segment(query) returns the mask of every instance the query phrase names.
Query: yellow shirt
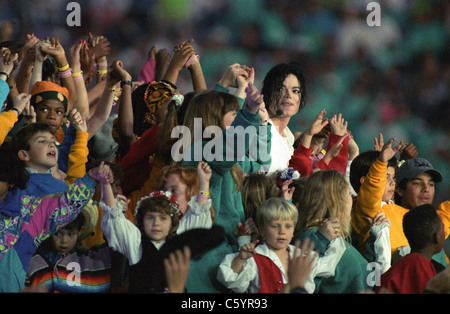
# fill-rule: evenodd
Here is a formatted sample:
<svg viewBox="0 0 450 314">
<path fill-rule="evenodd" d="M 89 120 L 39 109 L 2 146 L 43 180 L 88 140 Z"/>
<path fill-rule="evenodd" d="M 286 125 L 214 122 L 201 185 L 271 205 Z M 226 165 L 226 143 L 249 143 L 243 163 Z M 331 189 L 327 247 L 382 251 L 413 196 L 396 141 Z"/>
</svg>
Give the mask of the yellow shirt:
<svg viewBox="0 0 450 314">
<path fill-rule="evenodd" d="M 352 213 L 352 225 L 360 251 L 362 252 L 367 241 L 370 235 L 370 224 L 364 216 L 374 218 L 377 213 L 381 211 L 387 216 L 391 224 L 390 234 L 391 252 L 395 253 L 399 247 L 410 245 L 403 231 L 403 217 L 409 210 L 392 202 L 388 203 L 382 202 L 382 198 L 385 189 L 387 172 L 387 163 L 376 160 L 368 172 L 357 196 Z M 438 212 L 444 224 L 445 234 L 445 238 L 450 234 L 450 201 L 446 201 L 439 205 L 437 212 Z"/>
</svg>

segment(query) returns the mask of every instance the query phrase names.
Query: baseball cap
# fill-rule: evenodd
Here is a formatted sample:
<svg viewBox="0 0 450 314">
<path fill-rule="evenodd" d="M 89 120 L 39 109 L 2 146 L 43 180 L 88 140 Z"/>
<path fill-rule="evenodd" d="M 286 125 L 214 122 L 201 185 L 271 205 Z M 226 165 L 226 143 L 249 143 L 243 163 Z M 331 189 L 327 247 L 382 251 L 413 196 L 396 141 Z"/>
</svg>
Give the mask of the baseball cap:
<svg viewBox="0 0 450 314">
<path fill-rule="evenodd" d="M 416 158 L 410 159 L 406 161 L 401 165 L 397 171 L 396 175 L 396 179 L 397 183 L 401 182 L 404 179 L 412 179 L 416 178 L 420 174 L 425 172 L 430 174 L 435 182 L 441 182 L 443 178 L 441 173 L 435 169 L 429 161 L 423 158 L 417 157 Z"/>
</svg>

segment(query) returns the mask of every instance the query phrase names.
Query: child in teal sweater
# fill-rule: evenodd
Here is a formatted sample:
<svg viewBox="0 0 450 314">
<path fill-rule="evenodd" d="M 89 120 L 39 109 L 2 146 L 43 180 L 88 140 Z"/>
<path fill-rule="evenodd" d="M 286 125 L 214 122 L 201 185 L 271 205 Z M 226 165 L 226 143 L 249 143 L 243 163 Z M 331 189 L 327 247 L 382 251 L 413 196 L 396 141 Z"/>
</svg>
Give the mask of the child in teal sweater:
<svg viewBox="0 0 450 314">
<path fill-rule="evenodd" d="M 270 127 L 263 117 L 267 114 L 259 91 L 250 84 L 247 90 L 247 104 L 239 110 L 239 103 L 236 97 L 223 92 L 213 91 L 208 91 L 195 96 L 192 100 L 186 114 L 184 125 L 191 130 L 190 144 L 183 147 L 188 147 L 183 156 L 183 165 L 196 167 L 198 162 L 205 159 L 210 166 L 212 173 L 210 184 L 210 192 L 216 216 L 215 224 L 219 225 L 225 229 L 226 241 L 220 246 L 204 255 L 200 260 L 191 263 L 191 271 L 187 283 L 187 292 L 210 293 L 220 292 L 222 288 L 216 277 L 218 266 L 225 255 L 236 252 L 238 248 L 236 238 L 233 233 L 239 223 L 244 223 L 245 217 L 241 195 L 239 188 L 244 173 L 251 173 L 261 169 L 261 165 L 270 164 Z M 201 118 L 201 127 L 202 133 L 207 127 L 216 126 L 220 133 L 215 133 L 215 139 L 209 140 L 205 135 L 201 141 L 194 142 L 194 126 L 195 118 Z M 240 126 L 253 128 L 257 133 L 245 134 L 245 140 L 241 141 L 232 129 Z M 218 145 L 213 147 L 213 143 L 222 143 Z M 229 141 L 231 136 L 234 141 Z M 200 153 L 200 160 L 197 154 Z"/>
</svg>

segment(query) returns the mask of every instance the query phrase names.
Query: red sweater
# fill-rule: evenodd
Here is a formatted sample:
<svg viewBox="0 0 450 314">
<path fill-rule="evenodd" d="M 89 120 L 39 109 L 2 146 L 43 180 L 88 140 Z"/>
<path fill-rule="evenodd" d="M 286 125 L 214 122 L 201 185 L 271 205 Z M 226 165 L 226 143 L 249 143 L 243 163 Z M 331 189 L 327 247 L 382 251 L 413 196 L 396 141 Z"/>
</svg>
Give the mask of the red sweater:
<svg viewBox="0 0 450 314">
<path fill-rule="evenodd" d="M 428 282 L 436 273 L 435 268 L 431 261 L 425 258 L 418 253 L 413 252 L 398 260 L 395 264 L 392 265 L 390 269 L 381 276 L 381 285 L 375 287 L 375 292 L 378 292 L 381 287 L 386 288 L 393 293 L 402 294 L 421 294 L 425 289 Z"/>
<path fill-rule="evenodd" d="M 122 184 L 123 193 L 127 196 L 133 191 L 141 187 L 148 178 L 150 174 L 152 166 L 148 158 L 156 152 L 156 142 L 160 129 L 160 125 L 155 125 L 144 131 L 138 141 L 133 142 L 128 152 L 120 161 L 118 164 L 120 168 L 122 168 L 125 174 Z"/>
<path fill-rule="evenodd" d="M 309 177 L 313 169 L 313 164 L 309 156 L 313 153 L 313 148 L 307 148 L 300 143 L 292 156 L 289 162 L 289 167 L 291 167 L 298 171 L 302 177 Z M 344 174 L 346 173 L 347 164 L 348 160 L 348 146 L 349 136 L 343 142 L 343 146 L 339 153 L 336 157 L 331 159 L 331 160 L 328 166 L 323 160 L 320 160 L 314 168 L 317 168 L 322 170 L 333 169 L 338 170 Z M 332 146 L 342 137 L 335 134 L 330 134 L 328 144 L 326 149 L 327 153 Z"/>
</svg>

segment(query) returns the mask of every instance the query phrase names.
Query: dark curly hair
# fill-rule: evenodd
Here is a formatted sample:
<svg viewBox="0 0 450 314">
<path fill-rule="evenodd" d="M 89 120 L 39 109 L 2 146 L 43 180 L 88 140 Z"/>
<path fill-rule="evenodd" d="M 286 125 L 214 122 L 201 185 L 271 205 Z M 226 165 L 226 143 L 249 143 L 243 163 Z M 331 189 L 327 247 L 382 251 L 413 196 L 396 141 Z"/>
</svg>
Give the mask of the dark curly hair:
<svg viewBox="0 0 450 314">
<path fill-rule="evenodd" d="M 281 63 L 271 68 L 264 78 L 263 85 L 261 91 L 263 95 L 266 106 L 269 112 L 276 112 L 276 108 L 281 98 L 280 90 L 286 77 L 291 74 L 297 77 L 300 83 L 301 98 L 300 107 L 300 111 L 306 105 L 307 95 L 306 84 L 306 80 L 304 75 L 304 71 L 302 67 L 298 62 L 293 61 L 288 63 Z"/>
<path fill-rule="evenodd" d="M 25 189 L 27 183 L 29 178 L 28 172 L 26 171 L 24 166 L 18 158 L 16 154 L 9 150 L 4 146 L 0 146 L 0 181 L 5 182 L 21 189 Z"/>
</svg>

